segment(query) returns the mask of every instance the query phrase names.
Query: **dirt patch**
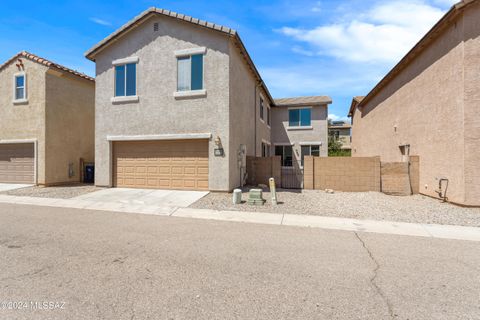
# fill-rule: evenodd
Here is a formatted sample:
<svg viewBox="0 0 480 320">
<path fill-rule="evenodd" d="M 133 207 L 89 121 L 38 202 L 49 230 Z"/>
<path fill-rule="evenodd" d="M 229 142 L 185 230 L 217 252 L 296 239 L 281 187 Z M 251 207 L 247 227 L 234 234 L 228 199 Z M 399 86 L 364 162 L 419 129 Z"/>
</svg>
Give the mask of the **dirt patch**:
<svg viewBox="0 0 480 320">
<path fill-rule="evenodd" d="M 15 196 L 38 197 L 43 198 L 49 198 L 68 199 L 72 198 L 104 189 L 90 185 L 76 184 L 74 185 L 61 186 L 53 187 L 43 187 L 37 186 L 29 187 L 18 189 L 2 192 L 0 194 L 3 194 Z"/>
</svg>

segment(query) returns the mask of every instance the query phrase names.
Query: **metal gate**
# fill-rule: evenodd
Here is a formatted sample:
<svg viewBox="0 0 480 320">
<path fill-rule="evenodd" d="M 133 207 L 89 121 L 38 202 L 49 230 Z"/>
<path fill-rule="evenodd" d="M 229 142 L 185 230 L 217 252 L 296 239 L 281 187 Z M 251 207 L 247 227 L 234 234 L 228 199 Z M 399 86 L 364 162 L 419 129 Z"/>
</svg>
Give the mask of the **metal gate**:
<svg viewBox="0 0 480 320">
<path fill-rule="evenodd" d="M 303 169 L 291 167 L 282 167 L 281 172 L 282 177 L 281 178 L 281 184 L 282 188 L 287 189 L 302 189 L 303 187 L 303 179 L 304 175 L 303 173 Z"/>
</svg>

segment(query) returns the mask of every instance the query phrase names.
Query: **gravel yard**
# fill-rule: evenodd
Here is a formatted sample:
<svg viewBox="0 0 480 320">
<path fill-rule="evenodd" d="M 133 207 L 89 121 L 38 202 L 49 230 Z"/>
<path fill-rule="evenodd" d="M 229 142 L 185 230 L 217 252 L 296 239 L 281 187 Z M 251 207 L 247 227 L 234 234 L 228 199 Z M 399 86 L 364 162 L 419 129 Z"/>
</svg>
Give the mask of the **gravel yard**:
<svg viewBox="0 0 480 320">
<path fill-rule="evenodd" d="M 36 186 L 18 189 L 2 192 L 0 194 L 4 194 L 8 195 L 17 196 L 38 197 L 43 198 L 51 198 L 68 199 L 72 198 L 97 191 L 102 190 L 102 188 L 96 187 L 92 185 L 75 184 L 75 185 L 60 186 L 54 187 L 44 187 Z"/>
<path fill-rule="evenodd" d="M 264 212 L 329 216 L 362 219 L 383 220 L 403 222 L 459 225 L 480 227 L 480 208 L 465 208 L 446 203 L 421 195 L 417 195 L 406 197 L 390 196 L 377 192 L 352 193 L 338 192 L 331 194 L 317 190 L 277 190 L 278 206 L 271 206 L 269 191 L 264 191 L 263 196 L 267 201 L 264 206 L 257 206 L 249 205 L 245 202 L 239 205 L 232 205 L 232 193 L 210 193 L 189 207 L 198 208 L 224 210 L 251 211 Z M 242 200 L 247 200 L 249 194 L 244 191 Z"/>
</svg>

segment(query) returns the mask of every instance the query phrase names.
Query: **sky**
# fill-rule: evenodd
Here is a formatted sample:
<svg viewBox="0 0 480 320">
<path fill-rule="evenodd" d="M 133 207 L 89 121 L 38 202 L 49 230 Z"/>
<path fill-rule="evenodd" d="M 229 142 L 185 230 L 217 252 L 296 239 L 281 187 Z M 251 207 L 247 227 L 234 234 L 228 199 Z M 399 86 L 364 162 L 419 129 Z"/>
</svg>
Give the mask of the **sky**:
<svg viewBox="0 0 480 320">
<path fill-rule="evenodd" d="M 345 120 L 353 96 L 366 95 L 385 75 L 446 12 L 458 0 L 240 0 L 236 1 L 196 0 L 93 0 L 50 1 L 26 0 L 20 1 L 3 0 L 0 15 L 0 58 L 1 64 L 20 51 L 25 50 L 94 77 L 95 64 L 84 57 L 84 52 L 141 12 L 153 6 L 174 11 L 230 27 L 237 30 L 268 88 L 274 98 L 309 95 L 329 95 L 334 101 L 329 107 L 329 116 L 334 120 Z"/>
</svg>

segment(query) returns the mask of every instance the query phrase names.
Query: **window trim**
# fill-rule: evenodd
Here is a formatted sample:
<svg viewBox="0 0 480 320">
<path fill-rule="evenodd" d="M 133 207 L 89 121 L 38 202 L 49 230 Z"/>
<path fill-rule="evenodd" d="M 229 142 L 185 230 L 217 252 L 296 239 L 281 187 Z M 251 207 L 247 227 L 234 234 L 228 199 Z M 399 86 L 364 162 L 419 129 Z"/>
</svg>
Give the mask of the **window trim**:
<svg viewBox="0 0 480 320">
<path fill-rule="evenodd" d="M 259 98 L 259 118 L 262 123 L 265 123 L 264 116 L 265 118 L 265 101 L 262 95 L 260 95 Z"/>
<path fill-rule="evenodd" d="M 113 61 L 112 60 L 112 65 L 114 66 L 130 64 L 133 63 L 138 64 L 139 62 L 139 57 L 135 56 L 131 56 L 133 57 L 121 58 L 123 59 L 117 59 Z"/>
<path fill-rule="evenodd" d="M 139 72 L 138 63 L 138 57 L 129 57 L 131 58 L 119 59 L 112 62 L 114 72 L 113 95 L 111 99 L 111 103 L 134 102 L 139 102 L 138 91 L 138 76 Z M 135 95 L 126 96 L 127 90 L 127 64 L 135 64 Z M 117 74 L 116 67 L 123 66 L 125 67 L 125 95 L 121 96 L 117 96 L 116 93 Z"/>
<path fill-rule="evenodd" d="M 264 139 L 263 138 L 261 142 L 262 146 L 262 157 L 264 157 L 263 154 L 263 145 L 267 145 L 268 147 L 269 152 L 268 153 L 269 155 L 265 157 L 271 157 L 271 142 L 268 141 Z"/>
<path fill-rule="evenodd" d="M 181 98 L 186 98 L 190 97 L 194 98 L 199 97 L 207 97 L 207 92 L 205 84 L 205 58 L 206 50 L 205 46 L 200 48 L 195 48 L 175 51 L 176 75 L 176 88 L 173 94 L 174 98 L 178 99 Z M 191 57 L 194 55 L 202 55 L 202 89 L 192 90 L 178 91 L 178 83 L 179 79 L 178 74 L 179 70 L 178 69 L 178 59 L 181 58 L 189 57 L 190 61 L 190 73 L 191 71 Z M 190 90 L 191 88 L 191 82 L 190 84 Z"/>
<path fill-rule="evenodd" d="M 27 75 L 25 71 L 20 71 L 22 72 L 18 72 L 13 75 L 13 98 L 12 100 L 14 104 L 23 104 L 28 103 L 27 80 Z M 16 98 L 16 88 L 17 90 L 16 82 L 17 78 L 21 76 L 23 76 L 24 80 L 24 87 L 23 85 L 24 93 L 23 98 L 19 99 Z"/>
<path fill-rule="evenodd" d="M 288 110 L 288 123 L 287 130 L 309 130 L 313 129 L 312 122 L 312 109 L 314 109 L 310 106 L 300 106 L 298 107 L 289 107 Z M 301 110 L 304 109 L 310 109 L 310 125 L 308 126 L 303 126 L 299 124 L 298 126 L 290 126 L 290 111 L 293 110 Z M 299 121 L 301 122 L 301 120 L 299 117 Z"/>
</svg>

